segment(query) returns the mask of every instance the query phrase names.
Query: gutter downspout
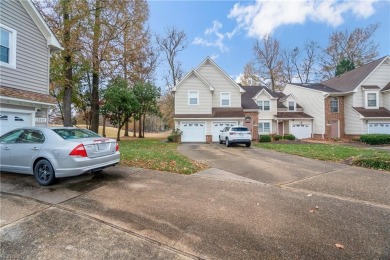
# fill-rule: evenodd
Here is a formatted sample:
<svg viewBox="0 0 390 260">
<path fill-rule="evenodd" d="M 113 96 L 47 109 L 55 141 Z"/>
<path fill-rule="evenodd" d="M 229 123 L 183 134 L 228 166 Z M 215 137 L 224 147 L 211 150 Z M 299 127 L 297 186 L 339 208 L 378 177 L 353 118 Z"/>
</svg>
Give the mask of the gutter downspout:
<svg viewBox="0 0 390 260">
<path fill-rule="evenodd" d="M 324 110 L 325 110 L 325 99 L 331 94 L 328 93 L 324 95 Z M 326 129 L 326 122 L 325 113 L 326 115 L 325 111 L 324 112 L 324 119 L 325 123 L 324 121 L 325 125 L 325 128 L 323 129 Z M 322 135 L 322 139 L 326 139 L 323 137 L 325 136 L 325 132 L 323 132 Z"/>
</svg>

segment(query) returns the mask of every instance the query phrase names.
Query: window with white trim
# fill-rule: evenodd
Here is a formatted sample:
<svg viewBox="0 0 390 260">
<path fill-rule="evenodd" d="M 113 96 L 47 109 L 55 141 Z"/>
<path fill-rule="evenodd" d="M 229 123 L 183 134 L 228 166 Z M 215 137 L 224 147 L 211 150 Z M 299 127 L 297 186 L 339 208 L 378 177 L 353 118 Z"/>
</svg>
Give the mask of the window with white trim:
<svg viewBox="0 0 390 260">
<path fill-rule="evenodd" d="M 229 92 L 221 92 L 220 95 L 220 106 L 231 106 L 231 93 Z"/>
<path fill-rule="evenodd" d="M 378 93 L 376 92 L 366 92 L 366 108 L 379 108 L 378 99 Z"/>
<path fill-rule="evenodd" d="M 188 104 L 191 105 L 198 105 L 199 103 L 199 91 L 195 90 L 192 90 L 188 91 Z"/>
<path fill-rule="evenodd" d="M 271 122 L 267 121 L 263 122 L 259 122 L 258 129 L 258 130 L 260 134 L 270 134 L 271 132 Z"/>
<path fill-rule="evenodd" d="M 259 100 L 261 101 L 257 101 L 257 103 L 259 110 L 266 111 L 270 111 L 270 101 L 268 100 Z"/>
<path fill-rule="evenodd" d="M 337 97 L 332 97 L 331 96 L 330 101 L 331 112 L 336 113 L 340 112 L 339 111 L 339 98 Z"/>
<path fill-rule="evenodd" d="M 295 101 L 288 101 L 288 111 L 295 111 Z"/>
<path fill-rule="evenodd" d="M 3 66 L 12 68 L 16 69 L 16 31 L 12 29 L 7 26 L 0 24 L 0 65 Z"/>
</svg>

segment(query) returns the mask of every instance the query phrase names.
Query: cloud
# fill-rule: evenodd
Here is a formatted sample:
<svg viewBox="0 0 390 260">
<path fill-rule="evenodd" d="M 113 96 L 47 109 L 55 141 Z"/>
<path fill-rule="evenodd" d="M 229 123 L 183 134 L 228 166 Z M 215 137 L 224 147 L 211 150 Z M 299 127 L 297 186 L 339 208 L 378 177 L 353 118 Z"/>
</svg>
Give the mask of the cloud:
<svg viewBox="0 0 390 260">
<path fill-rule="evenodd" d="M 327 24 L 335 27 L 341 25 L 344 21 L 343 15 L 351 13 L 359 18 L 367 18 L 375 13 L 374 4 L 377 0 L 360 0 L 356 1 L 334 0 L 281 0 L 277 1 L 261 0 L 257 0 L 255 3 L 247 5 L 235 4 L 228 16 L 231 19 L 235 19 L 239 27 L 247 31 L 250 37 L 261 37 L 265 35 L 270 34 L 280 26 L 292 24 L 303 24 L 308 21 L 312 21 Z"/>
<path fill-rule="evenodd" d="M 200 45 L 210 47 L 217 47 L 222 53 L 224 52 L 228 52 L 229 48 L 225 45 L 224 41 L 229 40 L 236 34 L 238 30 L 236 29 L 235 29 L 231 32 L 222 33 L 220 30 L 223 28 L 222 23 L 217 20 L 214 20 L 211 27 L 206 29 L 204 33 L 204 37 L 196 37 L 192 43 L 192 44 L 196 45 Z"/>
</svg>

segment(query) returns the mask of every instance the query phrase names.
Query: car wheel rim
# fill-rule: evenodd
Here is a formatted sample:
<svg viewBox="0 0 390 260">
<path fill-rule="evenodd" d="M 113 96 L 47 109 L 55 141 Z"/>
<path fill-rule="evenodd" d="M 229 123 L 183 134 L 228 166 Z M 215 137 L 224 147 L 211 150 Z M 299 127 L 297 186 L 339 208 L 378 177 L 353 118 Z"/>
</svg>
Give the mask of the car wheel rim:
<svg viewBox="0 0 390 260">
<path fill-rule="evenodd" d="M 48 166 L 43 164 L 43 165 L 40 166 L 38 170 L 38 176 L 40 180 L 46 181 L 48 180 L 50 175 L 50 171 Z"/>
</svg>

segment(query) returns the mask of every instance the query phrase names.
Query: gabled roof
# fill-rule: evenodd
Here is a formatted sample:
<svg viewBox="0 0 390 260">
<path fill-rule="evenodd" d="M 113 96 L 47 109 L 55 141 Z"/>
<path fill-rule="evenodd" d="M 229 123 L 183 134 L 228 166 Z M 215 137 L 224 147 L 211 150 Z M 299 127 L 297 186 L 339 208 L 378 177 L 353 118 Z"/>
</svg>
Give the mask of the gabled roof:
<svg viewBox="0 0 390 260">
<path fill-rule="evenodd" d="M 25 101 L 30 102 L 36 102 L 41 103 L 47 105 L 53 105 L 57 103 L 57 100 L 53 97 L 49 95 L 45 94 L 38 93 L 30 91 L 13 88 L 10 87 L 0 86 L 0 96 L 1 98 L 17 100 Z"/>
<path fill-rule="evenodd" d="M 292 85 L 301 87 L 305 88 L 319 91 L 324 92 L 332 93 L 337 92 L 342 92 L 340 91 L 335 89 L 327 86 L 323 84 L 319 83 L 307 83 L 303 84 L 299 83 L 289 83 L 289 85 Z"/>
<path fill-rule="evenodd" d="M 258 107 L 256 103 L 253 98 L 259 94 L 260 92 L 264 90 L 268 92 L 271 96 L 276 98 L 277 96 L 273 95 L 275 94 L 266 87 L 264 86 L 245 86 L 239 85 L 242 87 L 241 88 L 246 92 L 241 95 L 241 104 L 243 109 L 258 109 Z"/>
<path fill-rule="evenodd" d="M 379 66 L 387 59 L 390 59 L 389 55 L 376 60 L 371 62 L 360 67 L 345 73 L 340 76 L 321 82 L 324 85 L 342 92 L 349 92 L 354 91 L 356 87 L 357 87 Z"/>
<path fill-rule="evenodd" d="M 209 63 L 218 70 L 219 70 L 224 77 L 240 90 L 241 93 L 243 93 L 245 92 L 235 81 L 220 68 L 210 57 L 206 57 L 206 59 L 195 69 L 198 70 L 202 67 L 207 63 Z"/>
<path fill-rule="evenodd" d="M 176 114 L 175 113 L 174 118 L 180 119 L 178 118 L 244 118 L 245 116 L 244 112 L 242 108 L 219 108 L 213 107 L 212 109 L 212 113 L 210 114 Z"/>
<path fill-rule="evenodd" d="M 381 92 L 390 91 L 390 81 L 381 91 Z"/>
<path fill-rule="evenodd" d="M 277 119 L 312 119 L 313 117 L 303 112 L 277 112 L 277 115 L 273 116 Z"/>
<path fill-rule="evenodd" d="M 191 71 L 187 73 L 183 79 L 172 89 L 172 93 L 173 92 L 177 91 L 177 88 L 183 84 L 191 75 L 193 75 L 199 79 L 202 83 L 208 87 L 211 92 L 215 91 L 214 90 L 214 89 L 211 85 L 211 84 L 206 81 L 196 70 L 192 69 Z"/>
<path fill-rule="evenodd" d="M 51 50 L 63 50 L 62 46 L 61 45 L 54 34 L 48 26 L 39 12 L 31 0 L 18 0 L 35 23 L 39 29 L 45 37 L 47 41 L 47 43 Z"/>
</svg>

